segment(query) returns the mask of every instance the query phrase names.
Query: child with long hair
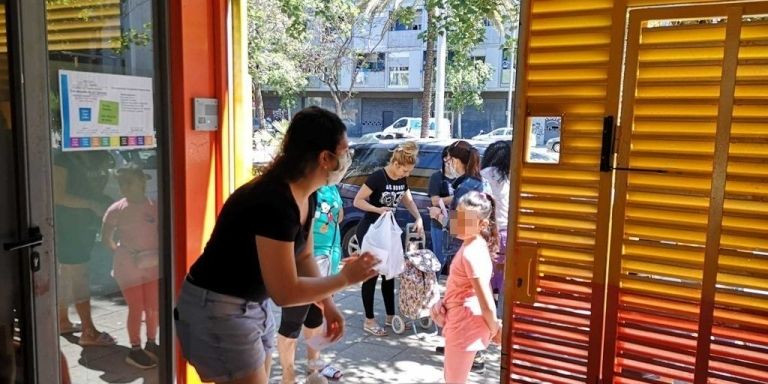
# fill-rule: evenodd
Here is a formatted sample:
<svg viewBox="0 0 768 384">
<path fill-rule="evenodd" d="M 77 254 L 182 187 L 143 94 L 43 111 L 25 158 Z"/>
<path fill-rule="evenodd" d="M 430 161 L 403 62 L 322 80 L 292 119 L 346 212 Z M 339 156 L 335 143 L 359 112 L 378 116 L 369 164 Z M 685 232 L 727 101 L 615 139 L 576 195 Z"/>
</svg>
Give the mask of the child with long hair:
<svg viewBox="0 0 768 384">
<path fill-rule="evenodd" d="M 146 196 L 146 182 L 149 177 L 135 163 L 117 170 L 115 175 L 124 198 L 114 203 L 107 211 L 103 220 L 101 236 L 106 247 L 114 252 L 113 274 L 122 292 L 128 308 L 127 327 L 131 349 L 126 359 L 128 364 L 144 369 L 156 367 L 160 348 L 157 342 L 159 322 L 159 306 L 158 267 L 159 263 L 158 210 L 156 202 Z M 140 331 L 143 316 L 146 324 L 146 346 L 142 350 Z"/>
<path fill-rule="evenodd" d="M 501 323 L 497 319 L 495 306 L 490 286 L 493 269 L 493 259 L 491 255 L 497 251 L 499 244 L 499 236 L 495 218 L 495 203 L 490 195 L 475 191 L 467 192 L 459 201 L 455 215 L 451 220 L 450 226 L 452 235 L 464 242 L 452 262 L 443 304 L 447 312 L 445 318 L 444 333 L 446 344 L 445 348 L 444 377 L 446 383 L 466 383 L 468 378 L 476 353 L 487 348 L 491 342 L 499 343 L 501 338 Z"/>
</svg>

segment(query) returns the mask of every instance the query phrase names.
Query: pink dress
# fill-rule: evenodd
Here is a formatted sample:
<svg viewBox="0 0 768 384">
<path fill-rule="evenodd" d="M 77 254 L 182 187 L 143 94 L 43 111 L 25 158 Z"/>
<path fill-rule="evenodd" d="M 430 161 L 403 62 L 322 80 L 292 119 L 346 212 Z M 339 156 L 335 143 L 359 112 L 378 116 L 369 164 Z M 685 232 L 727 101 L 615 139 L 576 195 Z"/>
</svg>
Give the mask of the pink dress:
<svg viewBox="0 0 768 384">
<path fill-rule="evenodd" d="M 158 211 L 156 202 L 148 199 L 140 203 L 132 203 L 123 198 L 112 205 L 105 214 L 104 222 L 116 228 L 115 237 L 118 247 L 114 255 L 113 270 L 113 275 L 119 285 L 123 288 L 139 285 L 159 279 L 157 263 L 153 266 L 140 265 L 137 259 L 136 253 L 141 252 L 143 258 L 154 256 L 158 259 Z M 146 259 L 141 261 L 146 265 Z"/>
<path fill-rule="evenodd" d="M 444 331 L 446 346 L 465 351 L 477 351 L 486 349 L 490 343 L 491 336 L 490 331 L 483 319 L 478 297 L 472 285 L 472 279 L 477 278 L 489 285 L 493 271 L 493 264 L 486 241 L 479 236 L 462 246 L 452 261 L 444 299 L 444 303 L 448 309 Z"/>
</svg>

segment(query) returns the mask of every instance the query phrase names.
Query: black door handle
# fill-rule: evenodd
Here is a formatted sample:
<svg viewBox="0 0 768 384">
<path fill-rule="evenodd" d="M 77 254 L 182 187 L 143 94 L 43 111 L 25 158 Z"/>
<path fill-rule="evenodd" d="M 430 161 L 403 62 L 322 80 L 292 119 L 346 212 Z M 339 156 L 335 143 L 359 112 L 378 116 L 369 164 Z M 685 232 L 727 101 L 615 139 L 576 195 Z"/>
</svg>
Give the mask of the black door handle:
<svg viewBox="0 0 768 384">
<path fill-rule="evenodd" d="M 19 241 L 6 243 L 2 244 L 5 251 L 12 251 L 19 250 L 25 248 L 32 248 L 41 245 L 43 240 L 43 237 L 38 227 L 33 227 L 29 229 L 28 238 Z"/>
<path fill-rule="evenodd" d="M 605 116 L 603 120 L 602 145 L 600 163 L 600 172 L 610 172 L 612 168 L 612 159 L 614 148 L 614 136 L 615 132 L 614 121 L 614 116 Z"/>
</svg>

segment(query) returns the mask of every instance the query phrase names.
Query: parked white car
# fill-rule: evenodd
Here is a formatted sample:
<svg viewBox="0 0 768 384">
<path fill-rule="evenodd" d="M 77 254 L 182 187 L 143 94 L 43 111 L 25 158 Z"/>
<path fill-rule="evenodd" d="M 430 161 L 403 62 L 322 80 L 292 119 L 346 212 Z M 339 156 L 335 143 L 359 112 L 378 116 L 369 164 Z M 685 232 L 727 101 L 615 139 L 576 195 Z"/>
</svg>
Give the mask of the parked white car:
<svg viewBox="0 0 768 384">
<path fill-rule="evenodd" d="M 404 117 L 397 120 L 391 125 L 383 130 L 384 136 L 392 136 L 388 138 L 395 138 L 397 134 L 399 134 L 405 137 L 419 138 L 421 135 L 421 123 L 422 121 L 420 117 Z M 430 118 L 429 138 L 437 138 L 436 123 L 435 118 Z M 444 131 L 448 133 L 447 138 L 451 136 L 451 124 L 449 120 L 443 117 L 442 122 L 444 127 Z"/>
<path fill-rule="evenodd" d="M 473 140 L 488 142 L 494 142 L 504 140 L 512 141 L 513 130 L 512 128 L 505 127 L 501 128 L 498 128 L 487 133 L 482 133 L 473 137 Z"/>
</svg>

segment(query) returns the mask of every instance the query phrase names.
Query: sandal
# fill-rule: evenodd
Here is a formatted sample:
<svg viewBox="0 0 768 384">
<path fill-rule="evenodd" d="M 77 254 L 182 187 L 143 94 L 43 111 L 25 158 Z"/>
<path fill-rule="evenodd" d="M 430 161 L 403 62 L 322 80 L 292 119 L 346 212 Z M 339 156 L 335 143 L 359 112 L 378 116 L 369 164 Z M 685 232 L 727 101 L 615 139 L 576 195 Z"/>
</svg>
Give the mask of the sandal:
<svg viewBox="0 0 768 384">
<path fill-rule="evenodd" d="M 330 365 L 326 365 L 320 372 L 323 376 L 332 381 L 336 381 L 340 380 L 343 376 L 343 373 L 338 369 Z"/>
<path fill-rule="evenodd" d="M 94 346 L 97 347 L 108 346 L 112 346 L 117 344 L 117 340 L 106 332 L 100 332 L 97 337 L 93 340 L 85 340 L 82 336 L 78 342 L 79 345 L 85 347 L 90 347 Z"/>
<path fill-rule="evenodd" d="M 364 325 L 363 330 L 366 332 L 378 337 L 383 337 L 388 336 L 388 334 L 386 330 L 382 328 L 377 324 L 375 325 Z"/>
<path fill-rule="evenodd" d="M 66 335 L 75 333 L 82 332 L 82 324 L 80 323 L 71 323 L 66 326 L 61 326 L 60 324 L 60 334 L 62 335 Z"/>
</svg>

